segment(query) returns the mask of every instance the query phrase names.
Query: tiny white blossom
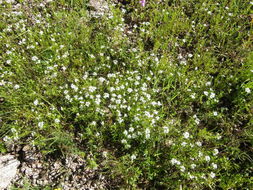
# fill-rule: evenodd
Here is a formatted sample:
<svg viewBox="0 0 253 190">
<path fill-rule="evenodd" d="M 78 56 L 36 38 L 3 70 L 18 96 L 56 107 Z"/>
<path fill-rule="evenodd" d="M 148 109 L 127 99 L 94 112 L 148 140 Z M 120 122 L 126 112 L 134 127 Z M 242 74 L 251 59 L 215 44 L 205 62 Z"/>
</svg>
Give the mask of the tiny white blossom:
<svg viewBox="0 0 253 190">
<path fill-rule="evenodd" d="M 193 57 L 193 54 L 189 53 L 188 56 L 189 58 Z"/>
<path fill-rule="evenodd" d="M 215 169 L 217 169 L 217 164 L 213 163 L 212 162 L 212 167 Z"/>
<path fill-rule="evenodd" d="M 204 95 L 208 96 L 209 93 L 206 91 L 204 91 Z"/>
<path fill-rule="evenodd" d="M 131 93 L 133 90 L 130 88 L 127 89 L 128 93 Z"/>
<path fill-rule="evenodd" d="M 190 135 L 189 132 L 184 132 L 186 133 L 183 133 L 184 138 L 187 138 L 185 139 L 189 138 Z"/>
<path fill-rule="evenodd" d="M 145 131 L 146 140 L 147 139 L 151 138 L 150 137 L 150 130 L 147 128 Z"/>
<path fill-rule="evenodd" d="M 109 98 L 109 93 L 104 93 L 104 98 Z"/>
<path fill-rule="evenodd" d="M 214 178 L 216 176 L 215 173 L 211 172 L 210 175 L 211 178 Z"/>
<path fill-rule="evenodd" d="M 195 143 L 197 144 L 195 145 L 198 145 L 200 148 L 202 145 L 203 144 L 199 141 Z"/>
<path fill-rule="evenodd" d="M 174 158 L 171 159 L 171 164 L 174 165 L 176 164 L 179 165 L 181 164 L 181 162 Z"/>
<path fill-rule="evenodd" d="M 100 77 L 99 80 L 102 84 L 106 79 L 102 77 Z"/>
<path fill-rule="evenodd" d="M 212 98 L 212 100 L 215 96 L 215 93 L 211 92 L 210 94 L 210 98 Z"/>
<path fill-rule="evenodd" d="M 37 61 L 38 59 L 38 57 L 37 56 L 33 56 L 32 59 L 32 61 Z"/>
<path fill-rule="evenodd" d="M 134 130 L 133 126 L 132 128 L 131 126 L 129 129 L 130 132 L 133 132 Z"/>
<path fill-rule="evenodd" d="M 78 91 L 78 87 L 76 85 L 72 84 L 71 83 L 71 87 L 74 91 Z"/>
<path fill-rule="evenodd" d="M 91 125 L 96 126 L 97 122 L 96 124 L 96 121 L 92 121 L 91 124 Z"/>
<path fill-rule="evenodd" d="M 94 92 L 96 89 L 96 87 L 90 86 L 89 89 L 90 92 Z"/>
<path fill-rule="evenodd" d="M 17 83 L 14 87 L 14 89 L 19 89 L 20 87 Z"/>
<path fill-rule="evenodd" d="M 217 155 L 219 153 L 218 149 L 214 149 L 213 154 L 213 155 Z"/>
<path fill-rule="evenodd" d="M 57 117 L 54 121 L 56 122 L 54 123 L 60 123 L 60 121 Z"/>
<path fill-rule="evenodd" d="M 127 130 L 124 130 L 123 134 L 127 136 L 128 134 Z"/>
<path fill-rule="evenodd" d="M 164 132 L 166 135 L 169 131 L 169 129 L 166 125 L 164 128 L 163 126 Z"/>
<path fill-rule="evenodd" d="M 185 167 L 184 166 L 180 166 L 180 171 L 183 172 L 185 171 Z"/>
<path fill-rule="evenodd" d="M 196 166 L 196 164 L 191 164 L 191 168 L 194 169 Z"/>
<path fill-rule="evenodd" d="M 135 160 L 136 159 L 136 155 L 131 155 L 131 160 Z"/>
<path fill-rule="evenodd" d="M 246 93 L 251 93 L 251 92 L 250 88 L 245 88 Z"/>
<path fill-rule="evenodd" d="M 210 157 L 209 156 L 205 156 L 205 159 L 208 163 L 210 161 Z"/>
<path fill-rule="evenodd" d="M 35 106 L 37 106 L 39 102 L 38 101 L 37 99 L 33 102 Z"/>
<path fill-rule="evenodd" d="M 38 125 L 39 128 L 43 128 L 44 124 L 43 120 L 42 122 L 39 122 Z"/>
<path fill-rule="evenodd" d="M 215 110 L 213 113 L 214 116 L 217 116 L 218 114 L 217 110 L 216 112 Z"/>
<path fill-rule="evenodd" d="M 195 93 L 193 94 L 192 94 L 189 96 L 193 99 L 197 98 L 195 97 Z"/>
</svg>

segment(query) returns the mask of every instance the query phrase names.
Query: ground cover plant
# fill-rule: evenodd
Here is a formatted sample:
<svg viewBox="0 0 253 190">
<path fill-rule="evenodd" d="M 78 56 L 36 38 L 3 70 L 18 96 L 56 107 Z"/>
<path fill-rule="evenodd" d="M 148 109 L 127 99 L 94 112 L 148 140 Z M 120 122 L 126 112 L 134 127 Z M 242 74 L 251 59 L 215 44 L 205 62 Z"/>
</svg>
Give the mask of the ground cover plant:
<svg viewBox="0 0 253 190">
<path fill-rule="evenodd" d="M 46 156 L 64 157 L 69 154 L 77 154 L 85 158 L 92 168 L 98 168 L 110 180 L 110 189 L 253 189 L 253 129 L 253 98 L 252 94 L 253 86 L 252 19 L 252 1 L 248 0 L 185 0 L 108 1 L 109 11 L 99 15 L 93 14 L 88 1 L 74 0 L 45 1 L 1 0 L 0 6 L 0 152 L 5 153 L 9 143 L 35 146 Z"/>
</svg>

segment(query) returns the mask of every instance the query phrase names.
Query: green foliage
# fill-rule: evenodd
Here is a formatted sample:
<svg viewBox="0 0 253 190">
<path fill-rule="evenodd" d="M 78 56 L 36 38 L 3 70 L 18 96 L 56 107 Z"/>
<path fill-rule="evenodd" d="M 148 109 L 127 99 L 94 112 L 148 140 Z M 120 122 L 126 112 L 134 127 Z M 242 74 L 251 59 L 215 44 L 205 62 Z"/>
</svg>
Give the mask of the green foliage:
<svg viewBox="0 0 253 190">
<path fill-rule="evenodd" d="M 23 0 L 19 7 L 5 2 L 1 3 L 0 27 L 0 152 L 5 152 L 8 142 L 26 144 L 29 137 L 31 145 L 36 146 L 45 154 L 78 154 L 86 157 L 90 168 L 103 168 L 115 189 L 252 189 L 253 121 L 253 98 L 252 94 L 253 84 L 252 22 L 250 18 L 252 2 L 243 0 L 222 1 L 206 0 L 196 1 L 192 0 L 184 1 L 175 0 L 155 1 L 147 1 L 146 6 L 142 8 L 138 1 L 124 1 L 126 5 L 110 3 L 110 12 L 98 17 L 92 15 L 87 6 L 87 1 L 60 0 L 49 2 L 43 5 L 35 1 L 30 4 Z"/>
</svg>

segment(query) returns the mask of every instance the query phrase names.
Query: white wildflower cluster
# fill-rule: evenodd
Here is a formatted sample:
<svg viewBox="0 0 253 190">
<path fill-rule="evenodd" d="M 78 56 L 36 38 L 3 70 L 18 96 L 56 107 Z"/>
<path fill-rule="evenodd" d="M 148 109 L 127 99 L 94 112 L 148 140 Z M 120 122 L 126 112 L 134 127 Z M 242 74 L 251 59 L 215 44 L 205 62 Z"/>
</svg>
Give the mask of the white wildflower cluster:
<svg viewBox="0 0 253 190">
<path fill-rule="evenodd" d="M 188 131 L 182 132 L 177 130 L 176 122 L 173 126 L 172 122 L 170 125 L 172 129 L 171 128 L 171 133 L 168 137 L 173 140 L 175 142 L 170 145 L 171 149 L 172 151 L 174 146 L 176 152 L 172 152 L 168 153 L 173 157 L 170 160 L 171 165 L 178 171 L 189 180 L 204 181 L 212 179 L 216 177 L 217 169 L 220 167 L 217 161 L 217 157 L 219 153 L 219 149 L 211 149 L 207 150 L 203 148 L 204 142 L 200 139 L 199 139 L 198 135 L 191 133 Z M 174 137 L 176 131 L 177 136 Z M 176 151 L 180 150 L 180 152 Z"/>
<path fill-rule="evenodd" d="M 215 162 L 217 155 L 218 150 L 216 149 L 212 152 L 207 152 L 205 153 L 201 151 L 202 147 L 202 142 L 198 141 L 193 144 L 188 140 L 187 142 L 183 141 L 181 144 L 182 148 L 186 147 L 186 152 L 185 150 L 186 155 L 189 154 L 190 155 L 183 157 L 184 156 L 176 158 L 177 157 L 175 157 L 170 160 L 172 166 L 173 166 L 179 170 L 182 174 L 182 175 L 186 175 L 189 179 L 201 180 L 205 180 L 209 178 L 209 177 L 214 178 L 218 168 L 218 164 L 216 163 Z M 196 168 L 202 168 L 205 164 L 205 166 L 209 165 L 206 169 L 202 174 L 198 172 L 194 172 L 199 170 Z M 186 131 L 183 135 L 183 138 L 188 137 L 188 133 Z M 198 152 L 197 156 L 194 152 Z M 193 153 L 188 154 L 190 153 L 189 151 Z M 205 174 L 210 173 L 207 175 Z"/>
<path fill-rule="evenodd" d="M 108 13 L 101 12 L 85 16 L 85 11 L 76 14 L 76 24 L 69 22 L 76 9 L 64 13 L 65 7 L 55 8 L 60 2 L 48 4 L 54 0 L 33 1 L 35 2 L 11 0 L 0 0 L 3 11 L 2 18 L 7 20 L 1 24 L 0 40 L 3 40 L 1 58 L 3 63 L 0 68 L 0 88 L 9 92 L 0 97 L 0 103 L 5 109 L 9 104 L 15 117 L 23 117 L 10 122 L 14 127 L 9 128 L 14 140 L 18 140 L 20 132 L 16 126 L 30 125 L 32 129 L 31 137 L 46 135 L 55 129 L 64 132 L 69 132 L 74 136 L 78 134 L 77 141 L 85 140 L 87 146 L 96 147 L 92 143 L 96 142 L 99 150 L 103 150 L 104 141 L 120 147 L 114 153 L 120 153 L 123 159 L 127 158 L 129 163 L 142 169 L 144 165 L 153 167 L 153 161 L 160 170 L 160 165 L 165 165 L 165 169 L 176 172 L 180 179 L 185 178 L 195 184 L 213 183 L 220 174 L 218 172 L 224 168 L 221 163 L 222 154 L 219 146 L 225 138 L 219 134 L 213 137 L 208 128 L 209 122 L 219 124 L 224 119 L 227 102 L 222 99 L 223 93 L 219 88 L 220 82 L 206 70 L 209 66 L 201 63 L 212 55 L 212 42 L 205 47 L 200 43 L 198 48 L 191 48 L 192 43 L 196 45 L 192 37 L 198 31 L 214 30 L 210 26 L 212 22 L 197 20 L 184 20 L 192 31 L 185 31 L 177 37 L 169 39 L 165 35 L 155 36 L 162 32 L 171 31 L 170 27 L 165 27 L 167 23 L 161 20 L 174 18 L 168 10 L 161 9 L 162 16 L 156 24 L 156 19 L 134 19 L 130 24 L 124 15 L 129 13 L 124 7 L 119 11 Z M 251 84 L 242 84 L 240 88 L 243 102 L 252 94 Z M 220 4 L 213 4 L 211 9 L 205 2 L 200 10 L 210 17 L 216 14 L 215 6 Z M 223 23 L 227 22 L 235 16 L 230 7 L 226 7 L 225 11 L 228 18 Z M 111 159 L 110 151 L 102 151 L 103 158 Z M 96 17 L 101 17 L 101 23 L 91 20 L 92 15 Z M 214 74 L 217 68 L 211 65 L 210 69 Z M 233 81 L 227 84 L 232 92 Z M 217 76 L 225 78 L 228 74 L 224 73 Z M 10 136 L 6 136 L 3 141 L 8 141 Z M 229 80 L 233 80 L 235 76 L 231 74 Z M 224 108 L 217 104 L 220 100 Z M 9 117 L 8 113 L 4 113 L 3 117 Z M 141 10 L 133 9 L 134 14 Z M 23 100 L 26 106 L 20 106 Z M 211 141 L 219 141 L 218 145 Z M 143 165 L 139 167 L 140 159 Z M 159 30 L 153 31 L 158 26 Z M 206 57 L 202 52 L 207 52 Z M 90 24 L 97 26 L 92 28 Z"/>
<path fill-rule="evenodd" d="M 129 147 L 131 143 L 131 139 L 134 139 L 138 137 L 144 137 L 145 140 L 150 139 L 152 129 L 150 128 L 142 129 L 141 125 L 143 121 L 148 121 L 151 127 L 156 126 L 160 119 L 158 108 L 162 105 L 161 102 L 152 98 L 154 93 L 158 92 L 158 89 L 151 88 L 148 86 L 151 75 L 143 77 L 138 70 L 124 73 L 117 72 L 115 73 L 108 73 L 107 75 L 101 76 L 97 73 L 85 73 L 82 80 L 76 79 L 68 84 L 59 87 L 65 97 L 67 103 L 71 104 L 75 103 L 80 114 L 88 110 L 93 111 L 102 117 L 114 118 L 112 125 L 116 125 L 120 127 L 125 126 L 126 122 L 134 121 L 135 125 L 132 125 L 127 129 L 123 131 L 124 137 L 121 142 Z M 163 132 L 168 133 L 168 128 L 165 127 Z M 88 85 L 92 83 L 93 85 Z"/>
</svg>

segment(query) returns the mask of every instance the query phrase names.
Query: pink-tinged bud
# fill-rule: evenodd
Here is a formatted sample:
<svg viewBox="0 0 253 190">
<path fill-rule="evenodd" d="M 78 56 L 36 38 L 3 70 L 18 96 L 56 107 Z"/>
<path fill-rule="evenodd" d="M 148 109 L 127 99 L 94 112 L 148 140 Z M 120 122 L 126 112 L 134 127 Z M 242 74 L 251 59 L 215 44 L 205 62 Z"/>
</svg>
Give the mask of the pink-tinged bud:
<svg viewBox="0 0 253 190">
<path fill-rule="evenodd" d="M 140 3 L 142 7 L 144 7 L 146 3 L 146 0 L 140 0 Z"/>
</svg>

